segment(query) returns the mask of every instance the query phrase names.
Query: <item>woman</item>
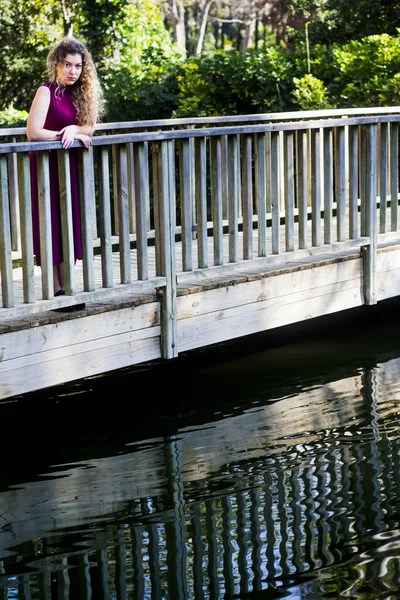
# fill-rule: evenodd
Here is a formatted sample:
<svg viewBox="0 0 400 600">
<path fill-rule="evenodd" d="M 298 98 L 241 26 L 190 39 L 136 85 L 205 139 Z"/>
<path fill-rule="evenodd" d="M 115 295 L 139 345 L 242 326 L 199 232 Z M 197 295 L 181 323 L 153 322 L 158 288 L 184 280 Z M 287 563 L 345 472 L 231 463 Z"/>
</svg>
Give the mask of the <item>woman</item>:
<svg viewBox="0 0 400 600">
<path fill-rule="evenodd" d="M 75 140 L 79 140 L 87 148 L 92 144 L 91 138 L 100 114 L 102 97 L 95 67 L 90 53 L 82 43 L 71 37 L 66 37 L 49 52 L 47 60 L 50 81 L 41 85 L 37 91 L 30 110 L 27 122 L 27 136 L 29 141 L 51 141 L 60 140 L 64 149 L 69 149 Z M 61 295 L 65 293 L 61 228 L 60 199 L 58 177 L 57 152 L 50 151 L 50 195 L 52 239 L 54 295 Z M 70 169 L 75 260 L 82 259 L 82 246 L 79 189 L 78 155 L 76 150 L 70 150 Z M 34 251 L 37 266 L 41 264 L 36 153 L 30 152 L 31 174 L 33 234 Z"/>
</svg>

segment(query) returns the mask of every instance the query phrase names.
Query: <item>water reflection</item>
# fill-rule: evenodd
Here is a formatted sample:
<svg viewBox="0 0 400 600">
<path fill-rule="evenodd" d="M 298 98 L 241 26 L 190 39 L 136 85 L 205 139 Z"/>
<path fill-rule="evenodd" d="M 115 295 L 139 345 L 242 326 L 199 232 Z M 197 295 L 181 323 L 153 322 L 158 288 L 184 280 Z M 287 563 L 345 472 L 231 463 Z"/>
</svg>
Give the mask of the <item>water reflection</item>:
<svg viewBox="0 0 400 600">
<path fill-rule="evenodd" d="M 309 340 L 290 339 L 266 348 L 264 338 L 250 344 L 243 355 L 227 354 L 224 347 L 171 364 L 146 367 L 53 390 L 48 394 L 32 394 L 1 405 L 4 466 L 0 480 L 0 599 L 165 599 L 319 599 L 344 597 L 362 600 L 391 599 L 400 595 L 399 453 L 400 387 L 400 321 L 397 308 L 393 313 L 386 310 L 384 321 L 376 312 L 369 329 L 347 322 L 322 331 Z M 174 397 L 165 397 L 166 388 Z"/>
</svg>

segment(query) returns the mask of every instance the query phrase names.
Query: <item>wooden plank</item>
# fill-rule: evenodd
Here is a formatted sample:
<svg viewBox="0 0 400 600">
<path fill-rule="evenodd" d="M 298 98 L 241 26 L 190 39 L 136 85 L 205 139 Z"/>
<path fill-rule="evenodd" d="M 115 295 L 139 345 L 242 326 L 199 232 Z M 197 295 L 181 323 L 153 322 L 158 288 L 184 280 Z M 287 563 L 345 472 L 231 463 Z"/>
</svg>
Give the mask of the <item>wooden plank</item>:
<svg viewBox="0 0 400 600">
<path fill-rule="evenodd" d="M 28 365 L 1 372 L 1 382 L 0 399 L 22 394 L 71 381 L 100 374 L 112 370 L 127 367 L 160 358 L 159 341 L 159 336 L 133 338 L 132 334 L 121 338 L 109 337 L 110 345 L 100 351 L 94 343 L 88 350 L 83 345 L 77 353 L 75 348 L 70 348 L 71 353 L 63 356 L 56 356 L 40 364 L 41 368 L 36 364 Z"/>
<path fill-rule="evenodd" d="M 277 271 L 266 277 L 245 281 L 237 281 L 235 285 L 225 285 L 207 290 L 205 294 L 201 291 L 185 295 L 179 295 L 177 301 L 180 321 L 197 315 L 223 311 L 235 307 L 239 310 L 247 305 L 257 301 L 262 302 L 267 301 L 271 304 L 297 301 L 303 295 L 310 297 L 314 295 L 320 296 L 325 294 L 336 285 L 345 286 L 360 286 L 360 279 L 362 275 L 362 258 L 358 256 L 351 260 L 326 264 L 287 272 L 283 271 Z M 234 291 L 240 286 L 240 294 Z M 360 299 L 362 298 L 360 287 Z"/>
<path fill-rule="evenodd" d="M 119 182 L 117 203 L 118 207 L 119 227 L 118 225 L 119 237 L 120 273 L 120 280 L 122 284 L 131 283 L 130 254 L 129 219 L 128 184 L 127 165 L 127 150 L 126 145 L 121 145 L 117 147 L 115 155 L 117 176 Z"/>
<path fill-rule="evenodd" d="M 224 263 L 223 242 L 223 230 L 222 207 L 222 191 L 221 168 L 221 141 L 220 137 L 215 137 L 210 140 L 210 168 L 211 204 L 213 227 L 214 254 L 213 261 L 214 265 L 220 265 Z"/>
<path fill-rule="evenodd" d="M 237 136 L 229 136 L 228 139 L 228 246 L 229 262 L 234 263 L 238 261 L 238 225 L 239 203 L 239 171 L 238 167 L 239 163 L 239 141 Z"/>
<path fill-rule="evenodd" d="M 266 256 L 267 252 L 266 237 L 266 223 L 267 197 L 266 164 L 266 138 L 265 134 L 261 134 L 256 137 L 255 148 L 256 152 L 255 165 L 255 190 L 258 220 L 258 256 Z"/>
<path fill-rule="evenodd" d="M 160 323 L 159 303 L 149 302 L 135 306 L 88 315 L 79 319 L 57 320 L 43 325 L 0 334 L 3 354 L 0 368 L 8 369 L 5 365 L 8 361 L 20 360 L 22 364 L 36 364 L 41 361 L 40 354 L 45 351 L 47 357 L 57 351 L 59 358 L 72 351 L 67 348 L 75 346 L 75 351 L 79 351 L 80 345 L 92 344 L 102 347 L 114 343 L 109 338 L 122 336 L 128 334 L 145 337 L 160 334 L 153 331 L 153 327 L 159 327 Z M 77 327 L 77 324 L 86 323 L 85 327 Z"/>
<path fill-rule="evenodd" d="M 192 193 L 192 179 L 193 175 L 191 169 L 190 140 L 181 140 L 179 145 L 180 151 L 179 171 L 180 181 L 180 205 L 181 229 L 183 271 L 188 271 L 192 270 Z"/>
<path fill-rule="evenodd" d="M 137 240 L 136 244 L 137 250 L 137 257 L 138 279 L 145 280 L 149 278 L 147 235 L 147 228 L 149 220 L 148 211 L 150 203 L 149 197 L 150 191 L 148 161 L 149 163 L 148 148 L 148 143 L 134 145 L 135 194 L 136 202 L 135 208 L 136 212 L 136 226 Z"/>
<path fill-rule="evenodd" d="M 280 222 L 279 199 L 279 135 L 275 132 L 271 134 L 271 234 L 272 254 L 280 254 Z"/>
<path fill-rule="evenodd" d="M 340 127 L 335 129 L 335 195 L 337 215 L 337 241 L 343 241 L 346 237 L 346 162 L 347 158 L 345 132 L 345 127 Z"/>
<path fill-rule="evenodd" d="M 91 167 L 90 162 L 93 155 L 86 150 L 82 148 L 80 156 L 80 203 L 81 223 L 84 225 L 81 227 L 82 235 L 82 244 L 83 260 L 82 258 L 84 287 L 84 291 L 93 291 L 95 287 L 93 260 L 93 236 L 92 231 L 93 217 L 92 213 L 93 207 L 93 197 L 95 193 L 93 185 L 93 181 L 90 177 L 86 178 L 84 174 L 91 171 Z"/>
<path fill-rule="evenodd" d="M 294 212 L 295 196 L 294 173 L 294 133 L 285 133 L 284 136 L 284 162 L 283 160 L 285 177 L 284 191 L 285 199 L 285 251 L 294 251 Z"/>
<path fill-rule="evenodd" d="M 32 205 L 30 183 L 30 171 L 29 156 L 20 154 L 18 158 L 17 166 L 18 170 L 18 196 L 20 205 L 19 209 L 20 219 L 21 247 L 21 251 L 23 275 L 23 298 L 25 303 L 33 303 L 35 300 L 34 277 L 34 260 L 32 251 L 33 247 L 32 218 Z"/>
<path fill-rule="evenodd" d="M 243 230 L 243 256 L 244 260 L 251 260 L 253 257 L 253 234 L 252 230 L 253 226 L 253 193 L 252 170 L 252 138 L 250 135 L 242 136 L 241 155 L 242 190 Z"/>
<path fill-rule="evenodd" d="M 299 240 L 299 248 L 302 249 L 307 248 L 308 244 L 308 212 L 307 208 L 308 202 L 308 146 L 308 135 L 307 131 L 299 131 L 297 134 L 297 151 L 296 155 L 297 177 L 297 193 Z"/>
<path fill-rule="evenodd" d="M 326 128 L 323 132 L 323 187 L 324 191 L 323 195 L 324 201 L 324 243 L 329 244 L 333 241 L 332 237 L 333 197 L 333 175 L 334 171 L 333 164 L 333 137 L 332 130 Z"/>
<path fill-rule="evenodd" d="M 198 247 L 198 268 L 206 268 L 208 264 L 207 223 L 207 172 L 206 149 L 206 138 L 199 138 L 194 140 L 195 162 L 195 194 L 196 220 Z"/>
<path fill-rule="evenodd" d="M 98 172 L 98 193 L 99 215 L 100 238 L 102 283 L 103 287 L 108 288 L 113 288 L 112 250 L 112 240 L 111 208 L 110 185 L 109 160 L 109 149 L 106 147 L 99 149 Z"/>
<path fill-rule="evenodd" d="M 263 302 L 258 301 L 243 307 L 228 309 L 222 314 L 216 312 L 193 319 L 178 322 L 178 334 L 180 351 L 187 351 L 199 347 L 240 337 L 306 320 L 312 318 L 360 306 L 362 302 L 360 291 L 360 283 L 353 282 L 353 285 L 346 288 L 346 284 L 325 290 L 325 294 L 306 296 L 302 298 L 294 296 L 291 301 L 275 303 Z"/>
<path fill-rule="evenodd" d="M 360 194 L 359 173 L 360 164 L 359 157 L 359 132 L 358 127 L 350 127 L 349 130 L 349 235 L 352 240 L 356 238 L 360 235 L 359 215 L 358 211 Z"/>
<path fill-rule="evenodd" d="M 134 162 L 134 158 L 133 143 L 127 143 L 127 165 L 128 187 L 128 193 L 129 215 L 129 224 L 130 233 L 136 233 L 135 204 L 136 206 L 135 191 L 135 183 Z"/>
<path fill-rule="evenodd" d="M 7 171 L 7 156 L 1 156 L 0 159 L 0 271 L 2 286 L 2 303 L 5 308 L 14 307 L 14 302 L 12 263 L 12 250 L 11 231 L 10 216 L 9 193 Z"/>
<path fill-rule="evenodd" d="M 60 199 L 61 227 L 62 236 L 63 258 L 65 281 L 65 289 L 66 295 L 75 295 L 75 285 L 74 268 L 75 262 L 74 251 L 73 228 L 72 205 L 71 189 L 70 166 L 69 150 L 57 150 Z"/>
<path fill-rule="evenodd" d="M 8 180 L 10 204 L 10 221 L 11 231 L 12 251 L 19 251 L 21 247 L 20 217 L 19 210 L 18 183 L 17 155 L 13 153 L 8 155 L 7 159 L 8 163 Z M 13 137 L 12 142 L 16 142 L 16 137 Z"/>
<path fill-rule="evenodd" d="M 312 246 L 321 246 L 321 165 L 320 132 L 317 128 L 311 131 L 311 193 L 312 211 Z"/>
<path fill-rule="evenodd" d="M 388 124 L 380 124 L 379 129 L 379 232 L 384 234 L 387 230 L 387 184 L 388 160 Z"/>
<path fill-rule="evenodd" d="M 42 295 L 43 299 L 49 299 L 54 296 L 53 281 L 52 235 L 50 200 L 49 152 L 37 152 L 38 199 L 40 238 L 41 268 L 42 278 Z"/>
<path fill-rule="evenodd" d="M 399 181 L 399 167 L 398 163 L 399 157 L 399 127 L 397 122 L 391 123 L 390 138 L 390 183 L 391 205 L 391 231 L 395 231 L 399 228 L 398 209 Z"/>
</svg>

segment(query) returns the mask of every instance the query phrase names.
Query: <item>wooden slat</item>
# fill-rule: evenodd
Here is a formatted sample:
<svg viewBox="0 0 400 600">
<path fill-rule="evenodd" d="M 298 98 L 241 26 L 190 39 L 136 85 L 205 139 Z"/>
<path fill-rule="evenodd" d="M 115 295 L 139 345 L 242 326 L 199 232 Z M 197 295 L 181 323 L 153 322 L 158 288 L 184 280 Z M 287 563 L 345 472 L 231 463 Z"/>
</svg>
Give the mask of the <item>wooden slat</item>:
<svg viewBox="0 0 400 600">
<path fill-rule="evenodd" d="M 396 231 L 398 228 L 398 206 L 399 184 L 399 167 L 398 163 L 399 157 L 399 152 L 398 148 L 399 142 L 399 127 L 397 122 L 393 122 L 391 125 L 390 144 L 391 150 L 390 184 L 391 200 L 391 231 Z"/>
<path fill-rule="evenodd" d="M 222 207 L 222 191 L 221 168 L 221 141 L 220 137 L 214 137 L 210 139 L 210 168 L 211 190 L 211 205 L 213 225 L 214 257 L 214 265 L 222 265 L 224 261 L 223 250 L 223 230 Z"/>
<path fill-rule="evenodd" d="M 65 289 L 66 295 L 75 295 L 75 290 L 74 265 L 75 265 L 74 254 L 73 226 L 71 190 L 70 167 L 70 161 L 69 152 L 64 150 L 57 150 L 60 198 L 61 226 L 62 236 L 63 258 L 65 282 Z"/>
<path fill-rule="evenodd" d="M 311 132 L 311 191 L 312 213 L 312 246 L 321 246 L 321 160 L 320 137 L 320 130 L 314 128 Z"/>
<path fill-rule="evenodd" d="M 359 187 L 359 131 L 357 126 L 349 127 L 349 235 L 351 239 L 356 239 L 359 235 L 360 230 L 359 223 L 359 215 L 358 211 L 360 194 Z"/>
<path fill-rule="evenodd" d="M 276 131 L 271 134 L 271 225 L 272 231 L 271 236 L 272 250 L 272 254 L 280 254 L 280 222 L 279 199 L 279 135 Z"/>
<path fill-rule="evenodd" d="M 32 229 L 32 209 L 30 179 L 30 171 L 29 156 L 20 154 L 18 157 L 18 192 L 20 221 L 21 243 L 21 251 L 23 275 L 23 297 L 25 303 L 32 303 L 35 301 L 34 278 L 33 238 Z"/>
<path fill-rule="evenodd" d="M 266 256 L 267 251 L 266 244 L 266 208 L 267 194 L 266 189 L 267 185 L 266 178 L 266 138 L 265 134 L 257 134 L 255 142 L 255 182 L 256 202 L 258 218 L 258 256 Z"/>
<path fill-rule="evenodd" d="M 198 247 L 198 268 L 206 268 L 208 264 L 207 226 L 207 172 L 206 149 L 206 138 L 198 138 L 194 141 L 195 163 L 195 194 L 196 220 Z"/>
<path fill-rule="evenodd" d="M 115 154 L 117 175 L 119 183 L 118 188 L 118 196 L 117 201 L 118 209 L 119 225 L 118 229 L 119 233 L 120 274 L 122 284 L 131 283 L 130 256 L 129 220 L 128 186 L 127 163 L 127 150 L 126 145 L 119 145 Z"/>
<path fill-rule="evenodd" d="M 136 233 L 135 205 L 136 204 L 135 193 L 135 183 L 134 164 L 134 160 L 133 143 L 127 143 L 127 164 L 128 186 L 128 193 L 129 213 L 130 233 Z"/>
<path fill-rule="evenodd" d="M 228 136 L 228 215 L 229 257 L 229 262 L 234 263 L 238 261 L 238 226 L 239 204 L 239 180 L 238 157 L 239 155 L 238 140 L 237 136 Z"/>
<path fill-rule="evenodd" d="M 92 215 L 94 191 L 93 186 L 93 181 L 90 177 L 86 178 L 83 174 L 91 172 L 91 160 L 92 154 L 89 154 L 88 149 L 82 149 L 80 156 L 80 199 L 82 230 L 83 271 L 84 291 L 93 291 L 95 287 L 93 260 L 93 236 L 92 231 L 93 215 Z"/>
<path fill-rule="evenodd" d="M 337 241 L 344 241 L 346 234 L 346 217 L 345 213 L 346 209 L 346 157 L 347 153 L 346 148 L 345 131 L 345 127 L 338 127 L 335 131 L 335 195 L 337 214 Z"/>
<path fill-rule="evenodd" d="M 112 247 L 111 201 L 110 194 L 109 157 L 109 150 L 106 146 L 99 149 L 98 155 L 99 181 L 99 215 L 100 241 L 102 268 L 102 283 L 103 287 L 109 288 L 113 287 Z"/>
<path fill-rule="evenodd" d="M 328 129 L 323 129 L 323 177 L 324 199 L 324 243 L 328 244 L 332 243 L 333 192 L 333 137 L 332 130 Z"/>
<path fill-rule="evenodd" d="M 379 232 L 384 234 L 387 230 L 387 183 L 388 161 L 388 124 L 384 123 L 379 125 L 379 195 L 380 199 L 379 220 Z"/>
<path fill-rule="evenodd" d="M 149 193 L 148 143 L 134 144 L 135 191 L 136 205 L 136 234 L 137 232 L 136 242 L 138 261 L 138 279 L 143 280 L 147 280 L 149 276 L 148 269 L 147 225 L 148 221 Z"/>
<path fill-rule="evenodd" d="M 307 208 L 308 202 L 308 169 L 308 135 L 307 131 L 299 131 L 297 135 L 297 151 L 296 156 L 297 160 L 296 164 L 297 170 L 297 200 L 298 212 L 299 234 L 299 248 L 302 249 L 307 248 L 308 244 L 308 237 L 307 233 L 308 229 L 308 212 Z"/>
<path fill-rule="evenodd" d="M 184 271 L 188 271 L 192 270 L 192 185 L 192 176 L 190 150 L 189 140 L 181 140 L 179 145 L 180 151 L 180 167 L 179 171 L 180 179 L 180 205 L 181 225 L 182 257 Z"/>
<path fill-rule="evenodd" d="M 245 260 L 249 260 L 253 258 L 253 237 L 252 233 L 253 223 L 253 195 L 252 172 L 252 136 L 247 135 L 242 138 L 241 152 L 242 174 L 242 196 L 243 218 L 243 257 Z"/>
<path fill-rule="evenodd" d="M 40 240 L 41 265 L 42 281 L 42 293 L 43 299 L 50 299 L 54 296 L 53 281 L 52 235 L 50 201 L 49 153 L 40 151 L 37 155 L 38 200 L 39 214 Z"/>
<path fill-rule="evenodd" d="M 283 142 L 284 144 L 284 164 L 285 182 L 284 186 L 285 200 L 285 247 L 286 251 L 294 251 L 294 209 L 295 197 L 294 174 L 294 133 L 285 133 Z"/>
<path fill-rule="evenodd" d="M 11 238 L 10 217 L 9 194 L 7 172 L 7 156 L 1 156 L 0 159 L 0 269 L 2 288 L 2 303 L 5 308 L 9 308 L 14 306 L 13 278 L 12 267 L 12 249 Z"/>
<path fill-rule="evenodd" d="M 16 154 L 13 153 L 8 155 L 8 180 L 10 204 L 10 220 L 11 232 L 12 250 L 17 251 L 21 249 L 21 240 L 19 207 L 18 190 L 18 181 L 17 158 Z M 12 141 L 16 143 L 16 138 L 13 137 Z"/>
</svg>

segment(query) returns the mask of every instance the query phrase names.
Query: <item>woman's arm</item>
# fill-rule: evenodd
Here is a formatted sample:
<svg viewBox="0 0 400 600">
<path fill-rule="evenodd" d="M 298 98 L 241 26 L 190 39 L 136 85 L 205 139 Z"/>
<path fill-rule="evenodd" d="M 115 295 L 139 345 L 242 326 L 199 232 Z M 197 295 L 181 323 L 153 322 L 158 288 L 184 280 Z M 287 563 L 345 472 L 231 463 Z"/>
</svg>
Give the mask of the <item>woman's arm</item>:
<svg viewBox="0 0 400 600">
<path fill-rule="evenodd" d="M 59 131 L 53 131 L 44 128 L 47 114 L 50 103 L 50 90 L 45 86 L 41 86 L 37 91 L 34 99 L 32 103 L 27 122 L 27 136 L 29 141 L 61 141 L 64 148 L 69 148 L 76 139 L 81 141 L 88 148 L 91 144 L 91 137 L 94 131 L 94 127 L 88 126 L 70 125 Z"/>
<path fill-rule="evenodd" d="M 45 121 L 50 103 L 50 90 L 44 86 L 40 86 L 37 91 L 33 101 L 31 107 L 27 121 L 27 136 L 29 141 L 54 141 L 60 139 L 60 132 L 49 130 L 44 128 Z"/>
</svg>

